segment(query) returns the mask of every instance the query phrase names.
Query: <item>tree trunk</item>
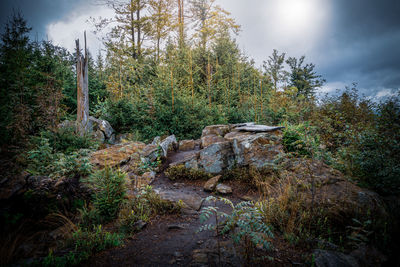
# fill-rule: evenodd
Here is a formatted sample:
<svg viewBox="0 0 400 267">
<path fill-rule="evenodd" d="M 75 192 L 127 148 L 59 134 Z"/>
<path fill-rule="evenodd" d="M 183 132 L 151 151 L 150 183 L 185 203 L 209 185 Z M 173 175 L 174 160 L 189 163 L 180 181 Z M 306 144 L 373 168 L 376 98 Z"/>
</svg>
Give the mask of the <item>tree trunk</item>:
<svg viewBox="0 0 400 267">
<path fill-rule="evenodd" d="M 88 78 L 88 57 L 86 41 L 86 31 L 84 35 L 85 46 L 84 55 L 81 55 L 80 50 L 79 43 L 79 39 L 76 40 L 77 58 L 77 115 L 77 119 L 78 131 L 82 136 L 88 132 L 89 104 Z"/>
</svg>

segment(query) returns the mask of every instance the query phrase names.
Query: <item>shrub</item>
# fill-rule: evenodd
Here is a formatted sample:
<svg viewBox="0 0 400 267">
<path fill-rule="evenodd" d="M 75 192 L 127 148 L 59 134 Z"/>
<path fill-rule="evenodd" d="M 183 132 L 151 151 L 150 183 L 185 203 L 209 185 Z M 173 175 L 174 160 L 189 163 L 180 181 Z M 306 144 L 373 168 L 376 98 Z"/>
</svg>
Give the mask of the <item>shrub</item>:
<svg viewBox="0 0 400 267">
<path fill-rule="evenodd" d="M 310 156 L 318 150 L 319 140 L 314 128 L 307 124 L 303 124 L 293 125 L 287 124 L 283 134 L 282 143 L 284 146 L 286 151 L 295 153 L 301 156 Z"/>
<path fill-rule="evenodd" d="M 104 169 L 94 172 L 87 180 L 90 187 L 94 190 L 93 199 L 93 204 L 105 221 L 109 221 L 115 218 L 119 210 L 126 192 L 125 180 L 127 175 L 119 170 L 112 169 L 111 167 L 105 167 Z"/>
<path fill-rule="evenodd" d="M 76 133 L 75 132 L 74 128 L 62 128 L 57 131 L 45 131 L 41 133 L 41 138 L 47 138 L 51 147 L 53 148 L 55 152 L 59 152 L 69 154 L 81 149 L 95 149 L 98 147 L 98 143 L 95 141 L 88 135 L 81 136 Z"/>
<path fill-rule="evenodd" d="M 173 181 L 178 180 L 206 180 L 213 176 L 201 170 L 195 169 L 191 169 L 187 168 L 183 165 L 178 165 L 176 166 L 172 166 L 168 168 L 165 172 L 166 176 L 171 180 Z"/>
</svg>

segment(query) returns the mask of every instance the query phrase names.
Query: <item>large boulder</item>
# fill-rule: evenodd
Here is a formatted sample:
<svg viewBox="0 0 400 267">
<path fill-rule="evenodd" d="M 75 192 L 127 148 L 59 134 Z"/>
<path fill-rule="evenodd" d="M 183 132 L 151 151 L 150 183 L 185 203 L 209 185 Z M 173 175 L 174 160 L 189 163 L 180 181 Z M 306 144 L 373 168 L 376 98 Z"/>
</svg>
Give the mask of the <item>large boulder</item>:
<svg viewBox="0 0 400 267">
<path fill-rule="evenodd" d="M 324 250 L 316 249 L 318 250 L 314 250 L 315 264 L 315 266 L 320 267 L 358 267 L 359 265 L 356 259 L 351 256 L 345 254 L 340 252 Z"/>
<path fill-rule="evenodd" d="M 91 154 L 90 162 L 94 165 L 102 168 L 106 166 L 114 167 L 126 163 L 131 160 L 131 159 L 135 154 L 137 155 L 144 149 L 146 145 L 141 142 L 130 142 L 128 143 L 118 144 L 105 149 L 100 150 L 95 152 Z"/>
<path fill-rule="evenodd" d="M 115 137 L 114 130 L 108 121 L 94 118 L 95 117 L 90 116 L 88 122 L 89 123 L 89 127 L 88 127 L 91 132 L 101 131 L 104 135 L 105 139 L 109 141 L 111 143 L 115 142 Z"/>
<path fill-rule="evenodd" d="M 226 135 L 224 139 L 232 141 L 232 146 L 235 156 L 236 163 L 240 166 L 249 166 L 254 167 L 259 169 L 270 166 L 274 163 L 274 161 L 280 157 L 284 154 L 283 147 L 281 144 L 281 135 L 277 132 L 265 133 L 261 133 L 251 134 L 247 132 L 231 132 Z"/>
<path fill-rule="evenodd" d="M 201 169 L 209 173 L 216 174 L 220 173 L 227 169 L 229 169 L 234 165 L 235 159 L 233 151 L 230 142 L 226 141 L 225 142 L 221 142 L 213 144 L 205 148 L 200 151 L 200 157 L 198 163 Z"/>
</svg>

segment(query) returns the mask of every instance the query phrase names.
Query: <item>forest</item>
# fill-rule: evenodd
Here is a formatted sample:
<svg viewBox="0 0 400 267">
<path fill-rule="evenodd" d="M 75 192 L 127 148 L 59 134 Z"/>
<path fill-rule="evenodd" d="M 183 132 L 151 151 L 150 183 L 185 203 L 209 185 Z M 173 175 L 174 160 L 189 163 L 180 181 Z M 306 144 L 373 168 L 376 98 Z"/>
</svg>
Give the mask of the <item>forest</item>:
<svg viewBox="0 0 400 267">
<path fill-rule="evenodd" d="M 236 39 L 241 29 L 231 14 L 212 0 L 132 0 L 103 2 L 114 11 L 114 18 L 88 18 L 105 46 L 96 56 L 88 52 L 88 73 L 89 115 L 95 120 L 106 121 L 114 133 L 112 138 L 105 133 L 77 131 L 77 51 L 72 52 L 49 41 L 31 40 L 32 27 L 17 11 L 3 27 L 0 44 L 0 169 L 0 229 L 0 265 L 67 266 L 111 266 L 110 258 L 126 250 L 139 251 L 141 243 L 131 239 L 150 239 L 154 225 L 170 225 L 166 232 L 155 232 L 156 236 L 192 229 L 181 225 L 198 216 L 202 222 L 194 222 L 199 237 L 216 241 L 213 252 L 193 252 L 198 241 L 187 251 L 172 255 L 174 262 L 160 251 L 161 261 L 131 257 L 129 264 L 119 257 L 115 265 L 135 265 L 248 266 L 254 265 L 277 266 L 333 266 L 344 260 L 344 266 L 398 266 L 400 202 L 400 93 L 378 100 L 360 95 L 355 83 L 332 94 L 322 95 L 317 93 L 326 82 L 306 56 L 294 57 L 277 50 L 269 51 L 261 68 L 240 49 Z M 213 145 L 216 161 L 230 153 L 228 166 L 219 172 L 172 164 L 190 140 L 193 144 L 192 151 L 199 149 L 199 167 L 206 149 Z M 195 215 L 186 215 L 185 198 L 175 202 L 164 199 L 157 189 L 182 183 L 183 189 L 199 188 L 205 204 Z M 269 134 L 246 133 L 229 143 L 227 135 L 236 134 L 234 128 L 263 125 L 284 127 Z M 203 193 L 203 183 L 221 174 L 221 181 L 233 189 L 233 193 Z M 259 167 L 253 167 L 258 151 L 277 143 L 279 157 Z M 263 145 L 248 139 L 255 152 L 237 152 L 242 138 L 262 138 Z M 222 246 L 228 239 L 237 253 L 231 263 Z M 153 182 L 140 187 L 135 184 L 149 174 Z M 165 150 L 163 145 L 173 134 L 175 139 Z M 222 139 L 230 148 L 220 148 L 218 138 Z M 329 265 L 322 257 L 339 260 Z M 204 253 L 208 261 L 199 260 Z M 243 196 L 251 194 L 251 202 Z M 98 254 L 104 250 L 109 254 Z"/>
</svg>

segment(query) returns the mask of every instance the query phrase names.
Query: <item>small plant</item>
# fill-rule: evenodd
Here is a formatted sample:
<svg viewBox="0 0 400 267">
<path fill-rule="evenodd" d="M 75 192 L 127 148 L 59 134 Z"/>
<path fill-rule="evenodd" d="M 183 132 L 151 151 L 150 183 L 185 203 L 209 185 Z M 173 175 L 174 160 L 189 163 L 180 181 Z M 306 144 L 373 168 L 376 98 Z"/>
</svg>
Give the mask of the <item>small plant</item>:
<svg viewBox="0 0 400 267">
<path fill-rule="evenodd" d="M 211 231 L 215 231 L 217 237 L 221 234 L 225 234 L 230 232 L 234 242 L 237 243 L 243 242 L 245 247 L 245 255 L 247 260 L 249 261 L 255 246 L 261 246 L 267 250 L 271 248 L 270 239 L 274 237 L 270 227 L 263 221 L 263 214 L 259 207 L 250 202 L 242 202 L 236 205 L 235 205 L 228 199 L 220 197 L 208 196 L 205 201 L 211 201 L 215 205 L 202 208 L 200 215 L 200 221 L 203 223 L 209 220 L 213 215 L 215 219 L 215 224 L 205 224 L 199 228 L 198 232 L 206 230 Z M 219 201 L 229 206 L 233 209 L 230 215 L 224 212 L 220 211 L 216 204 Z M 220 258 L 220 251 L 219 240 L 217 239 L 218 252 Z M 219 229 L 220 224 L 224 226 L 221 231 Z"/>
<path fill-rule="evenodd" d="M 90 187 L 94 190 L 93 199 L 93 204 L 105 221 L 108 221 L 114 219 L 118 213 L 121 204 L 126 193 L 126 185 L 125 187 L 126 174 L 118 170 L 113 169 L 107 166 L 103 169 L 95 172 L 87 179 Z"/>
</svg>

